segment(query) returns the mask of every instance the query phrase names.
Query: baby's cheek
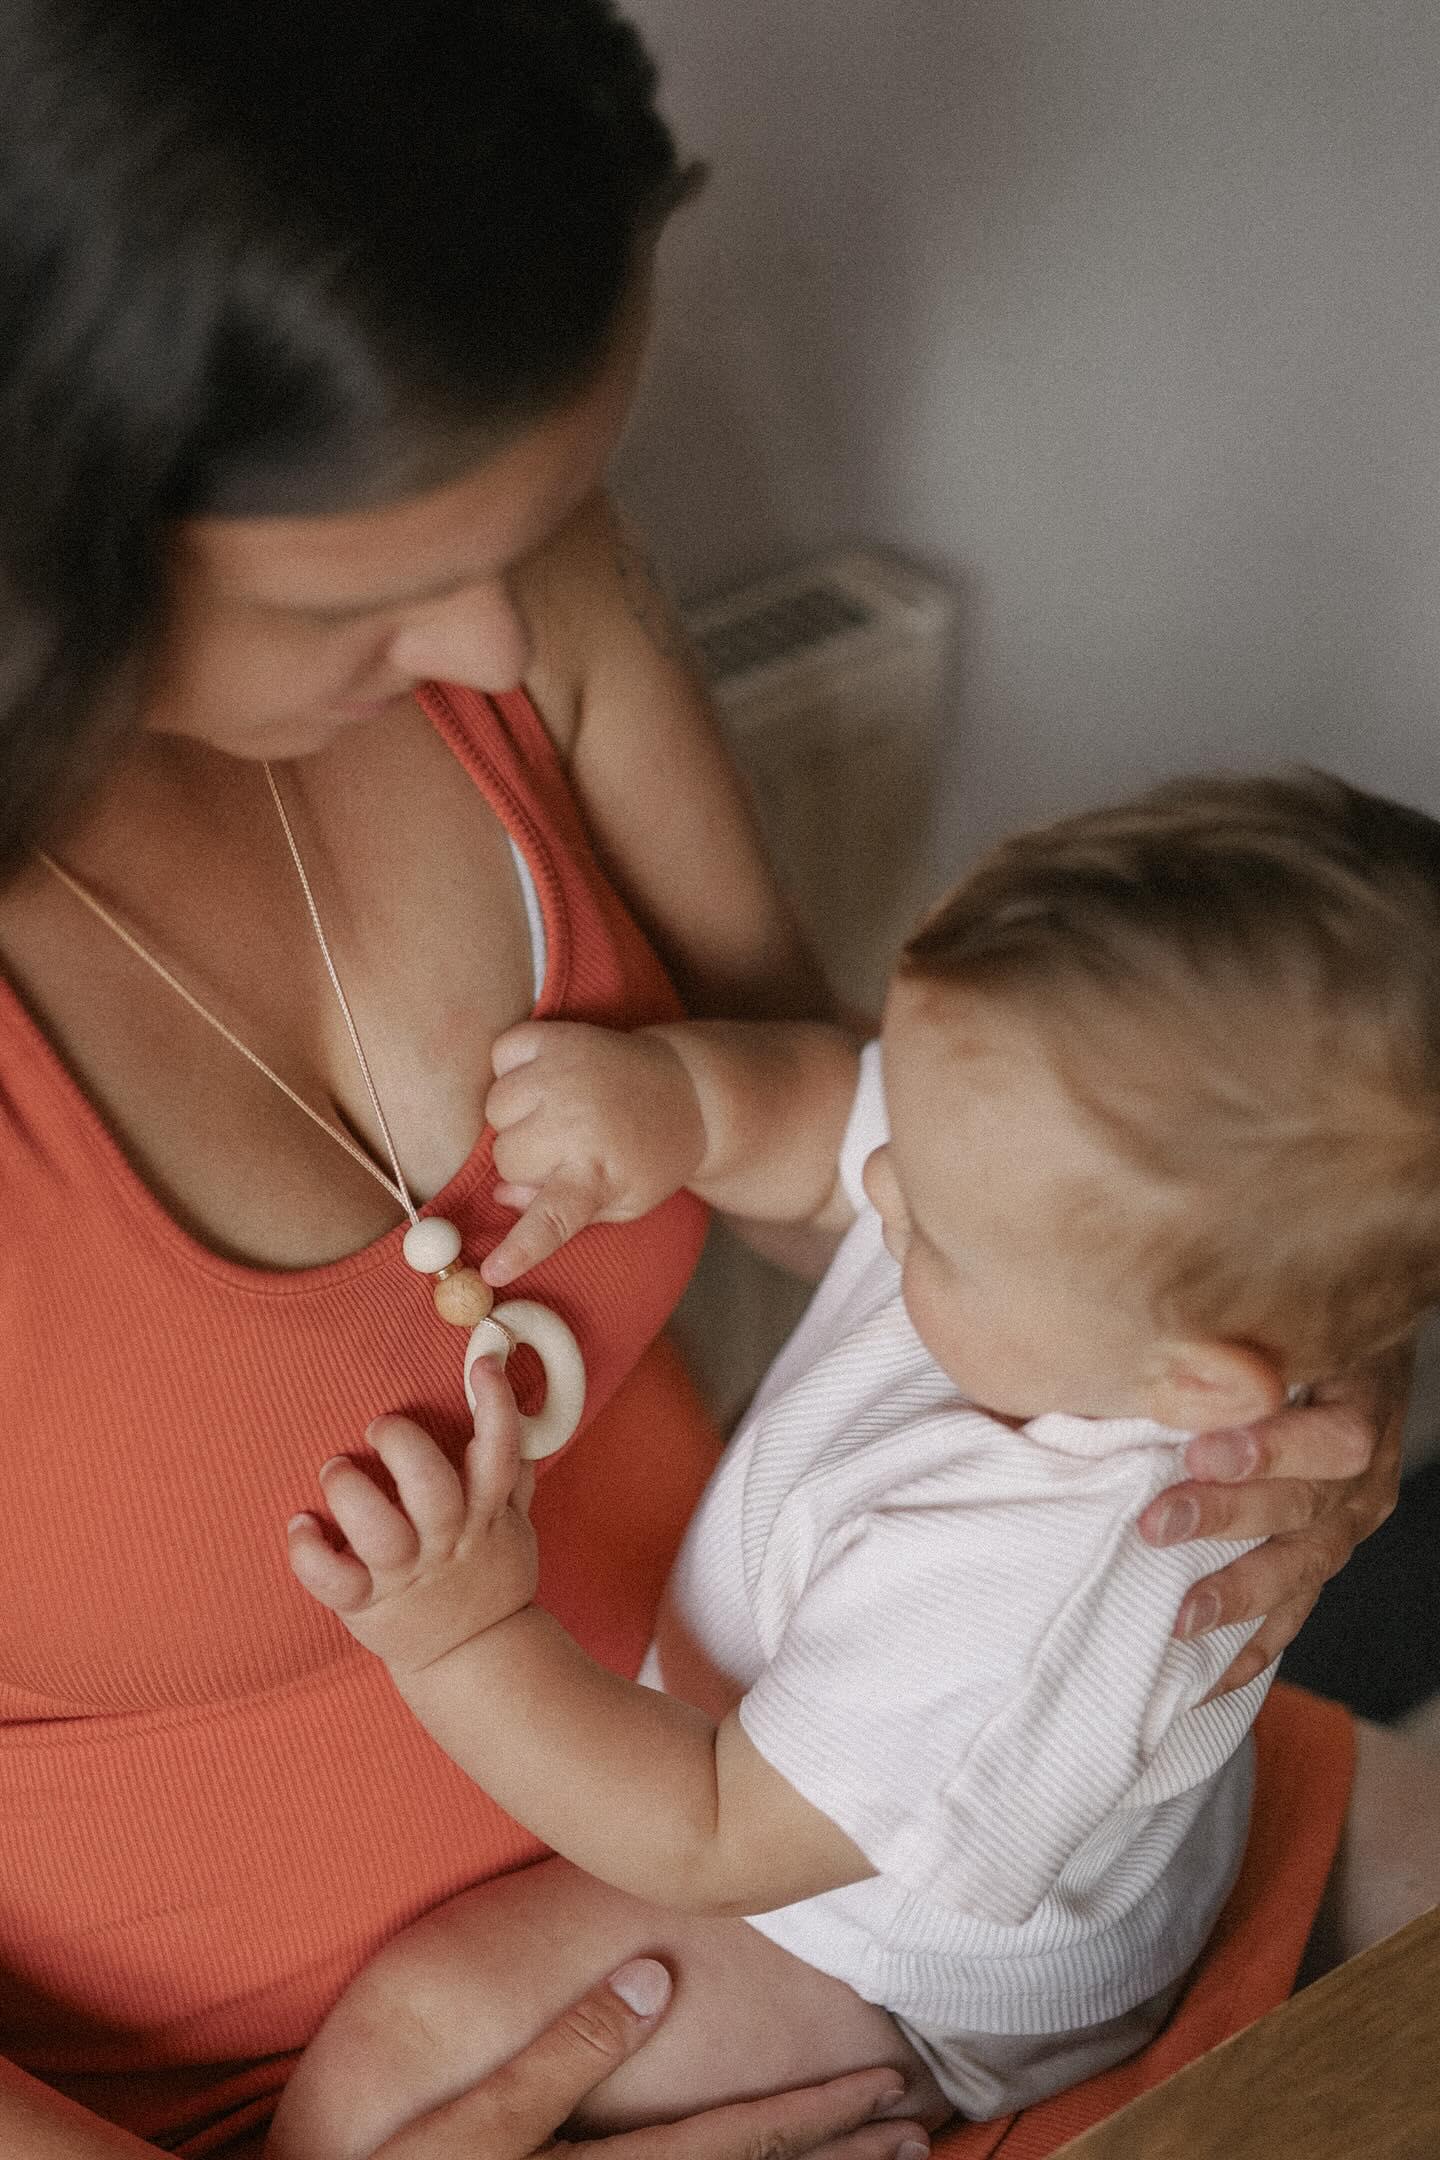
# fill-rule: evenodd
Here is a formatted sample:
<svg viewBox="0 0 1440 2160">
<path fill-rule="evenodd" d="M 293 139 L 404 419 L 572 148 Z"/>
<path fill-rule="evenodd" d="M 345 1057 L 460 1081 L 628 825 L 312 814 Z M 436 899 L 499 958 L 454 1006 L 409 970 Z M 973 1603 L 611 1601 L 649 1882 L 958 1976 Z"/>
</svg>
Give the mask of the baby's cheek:
<svg viewBox="0 0 1440 2160">
<path fill-rule="evenodd" d="M 915 1331 L 933 1356 L 940 1357 L 938 1320 L 932 1288 L 927 1282 L 923 1270 L 916 1265 L 913 1250 L 902 1267 L 901 1287 L 903 1300 Z"/>
<path fill-rule="evenodd" d="M 977 1340 L 977 1320 L 959 1286 L 952 1281 L 937 1281 L 932 1269 L 917 1263 L 919 1257 L 913 1249 L 902 1276 L 902 1292 L 911 1322 L 929 1354 L 954 1382 L 968 1394 L 972 1389 L 973 1348 Z"/>
</svg>

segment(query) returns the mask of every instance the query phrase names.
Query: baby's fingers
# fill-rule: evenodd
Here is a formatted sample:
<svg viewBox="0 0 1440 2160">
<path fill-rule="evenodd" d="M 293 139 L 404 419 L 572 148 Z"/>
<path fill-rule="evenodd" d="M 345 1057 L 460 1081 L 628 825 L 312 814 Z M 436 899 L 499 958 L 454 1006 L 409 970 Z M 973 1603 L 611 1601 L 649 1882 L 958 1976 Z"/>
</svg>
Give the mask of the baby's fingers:
<svg viewBox="0 0 1440 2160">
<path fill-rule="evenodd" d="M 533 1477 L 528 1477 L 520 1456 L 520 1423 L 514 1397 L 498 1356 L 479 1356 L 469 1368 L 469 1381 L 475 1397 L 474 1437 L 467 1452 L 466 1470 L 470 1507 L 481 1521 L 491 1521 L 513 1502 L 526 1509 L 533 1491 Z"/>
<path fill-rule="evenodd" d="M 341 1616 L 361 1609 L 369 1602 L 373 1583 L 367 1566 L 352 1554 L 339 1552 L 328 1542 L 322 1524 L 310 1513 L 297 1514 L 286 1527 L 290 1565 L 298 1581 L 317 1601 Z"/>
<path fill-rule="evenodd" d="M 366 1436 L 393 1479 L 411 1542 L 402 1550 L 397 1540 L 396 1557 L 377 1565 L 405 1565 L 416 1556 L 417 1545 L 451 1545 L 463 1529 L 466 1510 L 461 1478 L 432 1437 L 410 1419 L 392 1415 L 373 1420 Z M 390 1515 L 396 1518 L 400 1511 L 390 1508 Z"/>
<path fill-rule="evenodd" d="M 560 1023 L 524 1021 L 503 1032 L 492 1045 L 491 1058 L 493 1072 L 500 1078 L 534 1060 L 540 1055 L 550 1035 L 562 1036 L 565 1031 Z"/>
<path fill-rule="evenodd" d="M 523 1067 L 502 1074 L 489 1088 L 484 1103 L 485 1120 L 498 1134 L 507 1132 L 532 1115 L 541 1103 L 543 1091 L 535 1074 Z"/>
<path fill-rule="evenodd" d="M 593 1173 L 561 1172 L 547 1179 L 525 1208 L 523 1214 L 481 1264 L 480 1274 L 494 1287 L 504 1287 L 545 1260 L 598 1216 L 604 1199 L 599 1180 Z"/>
<path fill-rule="evenodd" d="M 511 1127 L 529 1115 L 557 1083 L 574 1087 L 573 1052 L 578 1044 L 599 1032 L 583 1024 L 552 1022 L 525 1022 L 501 1035 L 492 1046 L 492 1068 L 496 1078 L 486 1094 L 485 1113 L 487 1121 L 499 1131 Z"/>
<path fill-rule="evenodd" d="M 338 1456 L 325 1463 L 319 1472 L 322 1491 L 330 1514 L 355 1556 L 372 1572 L 386 1572 L 411 1564 L 419 1551 L 419 1540 L 414 1526 L 365 1471 L 347 1456 Z"/>
</svg>

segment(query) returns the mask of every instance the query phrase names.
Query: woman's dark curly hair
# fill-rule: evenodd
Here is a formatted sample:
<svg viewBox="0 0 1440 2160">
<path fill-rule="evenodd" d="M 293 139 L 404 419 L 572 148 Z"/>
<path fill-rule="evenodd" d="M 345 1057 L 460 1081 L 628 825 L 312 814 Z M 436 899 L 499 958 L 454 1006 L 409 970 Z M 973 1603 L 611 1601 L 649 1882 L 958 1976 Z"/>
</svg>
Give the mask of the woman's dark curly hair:
<svg viewBox="0 0 1440 2160">
<path fill-rule="evenodd" d="M 183 515 L 324 513 L 433 486 L 581 388 L 602 359 L 643 243 L 690 182 L 654 103 L 655 73 L 636 35 L 606 0 L 0 0 L 0 858 L 2 878 L 94 782 L 115 739 L 134 723 L 133 678 L 161 605 L 166 528 Z"/>
</svg>

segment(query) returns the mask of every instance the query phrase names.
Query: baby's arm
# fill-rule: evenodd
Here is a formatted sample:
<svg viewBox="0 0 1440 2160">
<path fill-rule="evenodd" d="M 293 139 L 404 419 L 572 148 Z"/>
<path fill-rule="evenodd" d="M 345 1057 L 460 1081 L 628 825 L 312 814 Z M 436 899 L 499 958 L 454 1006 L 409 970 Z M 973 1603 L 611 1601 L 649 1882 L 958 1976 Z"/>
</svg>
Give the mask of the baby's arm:
<svg viewBox="0 0 1440 2160">
<path fill-rule="evenodd" d="M 754 1221 L 843 1230 L 854 1214 L 837 1181 L 837 1157 L 856 1083 L 857 1050 L 850 1036 L 822 1024 L 701 1022 L 649 1027 L 628 1034 L 576 1023 L 528 1022 L 498 1038 L 493 1054 L 496 1077 L 485 1111 L 496 1132 L 497 1197 L 524 1212 L 481 1267 L 488 1282 L 502 1287 L 544 1259 L 589 1222 L 634 1220 L 685 1186 L 723 1212 Z"/>
<path fill-rule="evenodd" d="M 731 1714 L 719 1725 L 676 1699 L 623 1680 L 596 1664 L 535 1604 L 536 1543 L 526 1514 L 533 1478 L 518 1456 L 518 1421 L 508 1385 L 491 1362 L 474 1368 L 476 1428 L 461 1477 L 422 1429 L 399 1416 L 377 1420 L 369 1435 L 398 1492 L 398 1506 L 349 1457 L 336 1458 L 322 1470 L 323 1494 L 348 1546 L 337 1552 L 313 1516 L 298 1516 L 290 1527 L 291 1562 L 300 1581 L 385 1663 L 408 1706 L 457 1764 L 518 1820 L 575 1864 L 624 1891 L 691 1913 L 730 1914 L 771 1909 L 872 1874 L 860 1848 L 768 1765 Z"/>
</svg>

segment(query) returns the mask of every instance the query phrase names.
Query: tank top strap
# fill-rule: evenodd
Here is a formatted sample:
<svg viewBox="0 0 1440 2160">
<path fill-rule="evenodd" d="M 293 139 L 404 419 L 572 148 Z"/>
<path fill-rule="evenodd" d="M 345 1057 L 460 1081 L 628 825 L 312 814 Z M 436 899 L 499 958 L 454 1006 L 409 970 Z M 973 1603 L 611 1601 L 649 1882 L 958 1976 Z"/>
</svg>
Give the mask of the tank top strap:
<svg viewBox="0 0 1440 2160">
<path fill-rule="evenodd" d="M 423 709 L 494 810 L 528 862 L 538 900 L 547 954 L 546 978 L 536 1004 L 537 1016 L 596 1017 L 617 1024 L 616 1003 L 634 1007 L 634 1019 L 618 1018 L 621 1025 L 656 1016 L 655 1005 L 674 1011 L 674 995 L 654 954 L 599 861 L 562 759 L 525 689 L 490 694 L 452 684 L 429 683 L 417 693 Z"/>
</svg>

